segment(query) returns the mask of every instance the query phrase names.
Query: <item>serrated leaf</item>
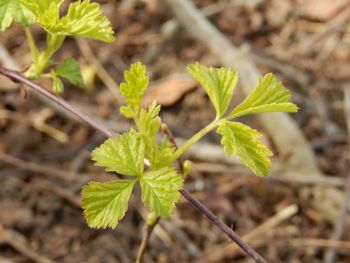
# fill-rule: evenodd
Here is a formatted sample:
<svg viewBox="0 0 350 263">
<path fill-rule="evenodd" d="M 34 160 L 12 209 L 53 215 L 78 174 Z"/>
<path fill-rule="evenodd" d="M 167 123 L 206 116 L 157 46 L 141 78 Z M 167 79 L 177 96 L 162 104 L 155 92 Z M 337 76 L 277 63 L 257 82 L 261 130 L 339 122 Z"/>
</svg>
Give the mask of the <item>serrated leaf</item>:
<svg viewBox="0 0 350 263">
<path fill-rule="evenodd" d="M 151 164 L 154 169 L 159 169 L 165 166 L 170 166 L 174 160 L 174 155 L 176 148 L 173 144 L 166 139 L 163 139 L 160 144 L 158 148 L 154 150 L 154 157 Z"/>
<path fill-rule="evenodd" d="M 50 73 L 51 77 L 53 80 L 53 91 L 57 93 L 60 93 L 64 91 L 64 86 L 61 80 L 58 76 L 56 72 L 57 71 L 52 70 Z"/>
<path fill-rule="evenodd" d="M 160 105 L 159 105 L 154 101 L 153 103 L 149 105 L 147 110 L 145 109 L 141 109 L 139 118 L 137 123 L 137 127 L 140 133 L 142 133 L 150 137 L 155 137 L 158 132 L 161 124 L 161 120 L 159 116 L 158 115 L 160 111 Z"/>
<path fill-rule="evenodd" d="M 13 22 L 17 22 L 23 25 L 23 26 L 27 26 L 35 21 L 35 17 L 31 11 L 29 10 L 24 6 L 22 6 L 18 0 L 0 0 L 0 31 L 4 31 L 9 27 L 10 27 Z"/>
<path fill-rule="evenodd" d="M 150 210 L 155 212 L 159 217 L 166 218 L 170 216 L 174 208 L 177 201 L 179 200 L 180 196 L 179 190 L 183 189 L 183 179 L 176 171 L 173 167 L 165 167 L 159 170 L 147 172 L 141 176 L 140 181 L 142 192 L 142 199 L 145 204 Z"/>
<path fill-rule="evenodd" d="M 105 167 L 105 171 L 116 172 L 124 175 L 135 176 L 139 176 L 143 173 L 144 165 L 144 153 L 145 147 L 141 138 L 132 128 L 129 132 L 122 135 L 116 138 L 112 138 L 107 140 L 101 145 L 92 152 L 92 159 L 96 162 L 95 165 Z"/>
<path fill-rule="evenodd" d="M 83 84 L 83 80 L 81 72 L 79 63 L 74 59 L 73 58 L 69 58 L 65 60 L 64 60 L 62 64 L 60 65 L 56 71 L 56 72 L 59 77 L 62 77 L 68 79 L 72 84 L 77 85 L 81 85 Z"/>
<path fill-rule="evenodd" d="M 84 210 L 84 214 L 88 225 L 93 228 L 104 228 L 108 227 L 115 228 L 120 220 L 124 217 L 128 207 L 128 202 L 136 180 L 117 180 L 115 181 L 110 181 L 101 183 L 99 182 L 91 182 L 87 185 L 83 186 L 82 195 L 82 207 Z"/>
<path fill-rule="evenodd" d="M 251 114 L 261 113 L 266 112 L 295 112 L 299 109 L 295 104 L 290 102 L 291 96 L 289 91 L 277 80 L 273 74 L 269 73 L 270 74 L 266 74 L 264 78 L 259 78 L 257 86 L 253 90 L 246 99 L 235 108 L 229 117 L 233 118 L 244 115 Z"/>
<path fill-rule="evenodd" d="M 60 10 L 59 9 L 64 0 L 18 0 L 18 2 L 19 2 L 28 9 L 37 17 L 44 15 L 50 8 L 50 6 L 56 7 L 55 8 L 56 10 Z"/>
<path fill-rule="evenodd" d="M 267 157 L 272 156 L 272 152 L 263 144 L 258 140 L 262 135 L 258 132 L 248 126 L 238 122 L 233 122 L 225 121 L 218 127 L 217 131 L 222 137 L 221 144 L 223 144 L 225 153 L 229 156 L 238 155 L 243 164 L 250 168 L 256 175 L 260 176 L 264 176 L 269 173 L 269 167 L 271 164 L 271 160 Z"/>
<path fill-rule="evenodd" d="M 212 103 L 215 108 L 217 114 L 217 118 L 222 117 L 226 111 L 232 98 L 232 96 L 238 80 L 238 73 L 229 68 L 218 68 L 206 67 L 197 63 L 188 66 L 188 70 L 197 81 L 202 85 L 209 97 Z"/>
<path fill-rule="evenodd" d="M 90 0 L 76 1 L 70 4 L 67 13 L 64 17 L 60 18 L 59 11 L 60 6 L 64 0 L 36 0 L 32 1 L 26 0 L 18 0 L 37 16 L 37 21 L 44 29 L 52 34 L 68 36 L 75 36 L 94 39 L 106 42 L 112 42 L 114 39 L 114 33 L 110 25 L 110 21 L 103 15 L 99 3 L 91 3 Z"/>
<path fill-rule="evenodd" d="M 137 63 L 132 64 L 130 70 L 124 72 L 124 77 L 126 82 L 122 83 L 120 86 L 120 90 L 125 99 L 127 106 L 123 108 L 122 115 L 126 112 L 129 113 L 133 112 L 133 118 L 138 113 L 143 95 L 148 85 L 149 80 L 146 74 L 146 67 L 139 62 L 135 62 Z"/>
</svg>

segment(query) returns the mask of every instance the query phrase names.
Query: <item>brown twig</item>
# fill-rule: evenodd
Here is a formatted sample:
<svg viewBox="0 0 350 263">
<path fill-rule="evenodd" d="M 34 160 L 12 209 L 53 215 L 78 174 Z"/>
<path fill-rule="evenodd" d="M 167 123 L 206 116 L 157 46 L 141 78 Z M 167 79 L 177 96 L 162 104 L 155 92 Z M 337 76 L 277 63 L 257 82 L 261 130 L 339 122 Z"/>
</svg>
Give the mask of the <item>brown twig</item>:
<svg viewBox="0 0 350 263">
<path fill-rule="evenodd" d="M 18 72 L 6 69 L 0 66 L 0 73 L 15 82 L 24 84 L 45 96 L 49 99 L 53 101 L 57 104 L 71 112 L 76 116 L 102 133 L 108 137 L 114 137 L 119 135 L 100 124 L 95 121 L 89 116 L 83 113 L 77 109 L 69 103 L 63 99 L 57 97 L 49 92 L 39 85 L 29 80 L 24 77 Z M 196 208 L 206 217 L 213 223 L 218 227 L 234 242 L 245 251 L 247 255 L 254 259 L 257 263 L 266 263 L 266 261 L 254 250 L 246 243 L 229 227 L 224 223 L 209 210 L 200 202 L 195 198 L 185 189 L 180 191 L 183 196 Z"/>
<path fill-rule="evenodd" d="M 141 244 L 140 245 L 137 256 L 136 263 L 142 263 L 142 261 L 147 245 L 153 231 L 153 230 L 158 223 L 160 219 L 159 216 L 157 219 L 150 224 L 148 223 L 145 224 L 144 228 L 144 232 Z"/>
</svg>

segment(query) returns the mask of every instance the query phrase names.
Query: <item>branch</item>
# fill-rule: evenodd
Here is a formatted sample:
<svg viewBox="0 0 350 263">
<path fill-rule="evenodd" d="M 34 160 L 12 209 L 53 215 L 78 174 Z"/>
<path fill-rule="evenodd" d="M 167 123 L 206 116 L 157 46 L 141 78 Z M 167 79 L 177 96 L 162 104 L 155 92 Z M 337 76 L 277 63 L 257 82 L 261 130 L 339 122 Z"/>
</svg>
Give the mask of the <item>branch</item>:
<svg viewBox="0 0 350 263">
<path fill-rule="evenodd" d="M 55 96 L 49 92 L 39 85 L 27 79 L 21 75 L 21 73 L 15 71 L 9 70 L 0 66 L 0 74 L 1 74 L 15 82 L 23 84 L 31 88 L 54 102 L 72 113 L 83 121 L 102 133 L 107 137 L 114 137 L 120 134 L 115 133 L 108 128 L 92 119 L 92 117 L 82 112 L 63 99 Z M 245 253 L 253 259 L 258 263 L 266 263 L 266 261 L 255 251 L 246 243 L 229 227 L 224 223 L 209 210 L 200 202 L 195 198 L 185 189 L 179 191 L 190 203 L 193 206 L 197 209 L 214 224 L 234 242 L 245 251 Z"/>
</svg>

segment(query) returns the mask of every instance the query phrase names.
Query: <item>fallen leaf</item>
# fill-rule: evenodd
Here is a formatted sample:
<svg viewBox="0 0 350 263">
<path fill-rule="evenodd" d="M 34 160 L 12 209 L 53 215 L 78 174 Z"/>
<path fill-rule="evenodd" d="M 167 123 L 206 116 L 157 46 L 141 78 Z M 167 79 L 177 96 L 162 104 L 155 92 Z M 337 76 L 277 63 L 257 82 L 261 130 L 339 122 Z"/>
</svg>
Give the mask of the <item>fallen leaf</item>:
<svg viewBox="0 0 350 263">
<path fill-rule="evenodd" d="M 181 75 L 177 74 L 170 77 L 160 81 L 151 86 L 149 90 L 145 94 L 143 101 L 143 105 L 147 105 L 156 99 L 157 103 L 163 106 L 171 106 L 182 98 L 185 94 L 194 89 L 198 86 L 196 82 L 187 75 Z"/>
</svg>

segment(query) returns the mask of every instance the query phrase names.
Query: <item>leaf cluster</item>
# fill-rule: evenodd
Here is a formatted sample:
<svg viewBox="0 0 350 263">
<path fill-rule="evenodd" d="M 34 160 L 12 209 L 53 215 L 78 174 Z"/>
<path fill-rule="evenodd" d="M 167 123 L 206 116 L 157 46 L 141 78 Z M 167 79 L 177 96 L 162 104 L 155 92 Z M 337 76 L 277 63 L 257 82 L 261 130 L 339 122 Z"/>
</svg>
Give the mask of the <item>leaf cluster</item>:
<svg viewBox="0 0 350 263">
<path fill-rule="evenodd" d="M 82 205 L 89 226 L 99 228 L 110 227 L 114 228 L 126 213 L 130 196 L 135 183 L 141 184 L 142 200 L 147 208 L 158 217 L 166 218 L 170 216 L 179 198 L 179 191 L 183 186 L 183 179 L 172 165 L 189 147 L 213 129 L 222 137 L 221 142 L 227 156 L 238 155 L 243 163 L 259 176 L 265 176 L 269 171 L 271 151 L 258 140 L 262 135 L 257 131 L 242 123 L 232 120 L 237 117 L 252 114 L 276 111 L 294 112 L 298 109 L 296 105 L 290 102 L 290 93 L 271 73 L 260 79 L 248 97 L 233 109 L 229 110 L 232 97 L 238 81 L 238 73 L 228 68 L 209 68 L 197 63 L 188 66 L 188 70 L 197 81 L 202 85 L 215 109 L 216 117 L 214 121 L 191 138 L 177 150 L 167 139 L 156 140 L 161 126 L 161 120 L 159 116 L 160 107 L 155 101 L 143 109 L 141 102 L 144 93 L 148 85 L 149 80 L 146 74 L 146 67 L 139 62 L 132 64 L 130 71 L 124 72 L 125 82 L 120 85 L 120 89 L 125 98 L 126 105 L 120 108 L 121 114 L 134 121 L 136 128 L 116 138 L 110 138 L 92 152 L 92 158 L 97 166 L 104 167 L 106 171 L 113 172 L 133 178 L 116 180 L 102 183 L 94 182 L 84 186 L 82 193 Z M 150 164 L 146 170 L 144 163 Z M 187 166 L 185 170 L 191 170 Z"/>
<path fill-rule="evenodd" d="M 188 70 L 197 81 L 202 85 L 206 92 L 216 111 L 216 118 L 218 126 L 217 133 L 222 136 L 221 142 L 224 147 L 224 151 L 228 156 L 237 155 L 239 156 L 243 164 L 250 168 L 253 172 L 259 176 L 263 176 L 268 173 L 271 162 L 268 157 L 272 156 L 272 152 L 258 140 L 262 135 L 257 131 L 244 124 L 232 121 L 234 118 L 250 114 L 254 114 L 270 112 L 295 112 L 299 109 L 294 103 L 290 102 L 291 96 L 289 91 L 270 73 L 259 79 L 256 86 L 242 103 L 238 104 L 231 112 L 227 113 L 238 79 L 238 73 L 231 69 L 227 68 L 208 68 L 198 63 L 187 66 Z"/>
<path fill-rule="evenodd" d="M 63 77 L 75 85 L 82 85 L 83 81 L 79 65 L 76 61 L 71 58 L 66 60 L 60 64 L 51 60 L 51 58 L 59 49 L 67 36 L 80 37 L 88 38 L 111 43 L 114 39 L 114 33 L 110 25 L 110 21 L 102 14 L 100 5 L 89 0 L 81 0 L 75 1 L 69 4 L 67 12 L 64 16 L 60 16 L 60 8 L 64 0 L 0 0 L 0 31 L 5 31 L 14 22 L 22 24 L 25 28 L 32 55 L 32 64 L 26 73 L 27 78 L 36 79 L 43 77 L 49 77 L 53 79 L 53 91 L 62 93 L 64 86 L 61 80 Z M 39 52 L 33 40 L 28 26 L 34 23 L 40 25 L 47 33 L 47 46 L 44 51 Z M 49 67 L 52 68 L 49 73 L 43 74 L 44 70 Z M 56 65 L 56 70 L 51 67 Z"/>
<path fill-rule="evenodd" d="M 166 218 L 170 216 L 180 196 L 179 190 L 183 188 L 183 179 L 171 164 L 172 156 L 175 150 L 173 145 L 165 139 L 158 143 L 156 136 L 160 130 L 161 120 L 159 116 L 160 106 L 153 102 L 146 108 L 141 108 L 141 100 L 148 83 L 145 66 L 140 63 L 134 63 L 129 71 L 124 72 L 125 82 L 120 85 L 121 92 L 125 97 L 127 105 L 121 108 L 121 113 L 126 117 L 134 120 L 137 130 L 133 129 L 119 137 L 108 139 L 91 153 L 96 166 L 104 167 L 106 171 L 113 172 L 134 178 L 130 179 L 124 179 L 101 183 L 95 182 L 89 184 L 84 187 L 82 193 L 83 198 L 82 205 L 89 226 L 101 228 L 110 227 L 114 228 L 125 213 L 130 195 L 136 182 L 140 184 L 144 205 L 159 217 Z M 144 161 L 149 161 L 149 168 L 145 170 Z"/>
</svg>

